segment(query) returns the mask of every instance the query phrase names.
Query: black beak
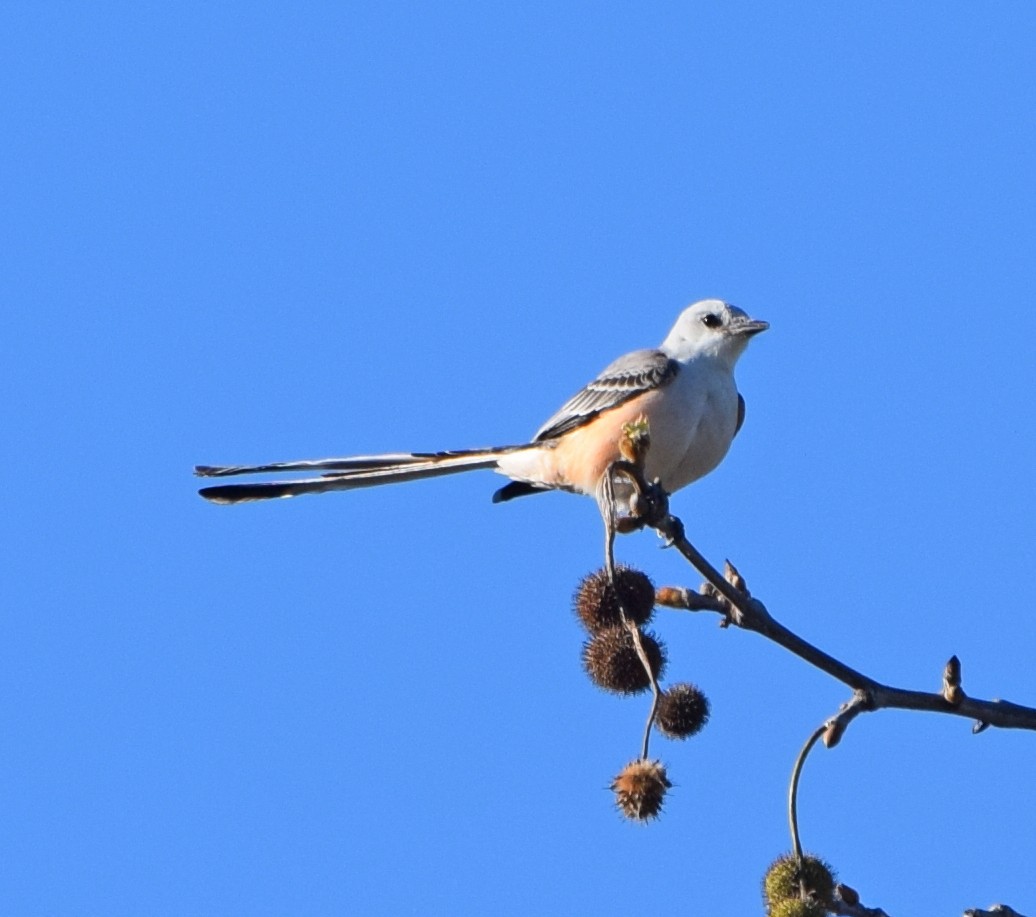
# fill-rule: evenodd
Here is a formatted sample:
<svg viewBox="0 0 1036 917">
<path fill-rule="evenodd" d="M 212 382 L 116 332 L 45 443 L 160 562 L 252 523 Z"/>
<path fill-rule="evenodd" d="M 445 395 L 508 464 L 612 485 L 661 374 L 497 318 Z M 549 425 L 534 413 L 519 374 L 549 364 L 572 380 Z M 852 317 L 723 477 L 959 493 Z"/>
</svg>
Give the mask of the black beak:
<svg viewBox="0 0 1036 917">
<path fill-rule="evenodd" d="M 737 336 L 750 337 L 769 329 L 769 323 L 765 321 L 746 318 L 735 321 L 730 326 L 730 333 Z"/>
</svg>

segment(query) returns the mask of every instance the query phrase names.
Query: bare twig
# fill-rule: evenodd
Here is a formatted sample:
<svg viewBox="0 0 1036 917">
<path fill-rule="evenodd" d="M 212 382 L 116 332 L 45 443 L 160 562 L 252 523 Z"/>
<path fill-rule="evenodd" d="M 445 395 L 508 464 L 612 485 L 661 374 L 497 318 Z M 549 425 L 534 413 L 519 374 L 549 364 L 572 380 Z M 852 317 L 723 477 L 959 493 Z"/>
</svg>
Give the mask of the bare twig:
<svg viewBox="0 0 1036 917">
<path fill-rule="evenodd" d="M 598 500 L 606 531 L 605 561 L 607 576 L 617 602 L 623 625 L 630 634 L 637 655 L 648 677 L 652 693 L 652 700 L 645 726 L 641 751 L 641 759 L 648 759 L 651 733 L 661 696 L 661 691 L 656 674 L 645 651 L 639 626 L 627 616 L 615 575 L 614 554 L 614 542 L 619 520 L 614 490 L 614 480 L 616 472 L 630 477 L 634 484 L 641 480 L 640 466 L 649 443 L 646 432 L 628 430 L 619 445 L 626 445 L 622 453 L 633 460 L 614 462 L 602 479 Z"/>
<path fill-rule="evenodd" d="M 610 552 L 615 530 L 629 532 L 645 527 L 653 528 L 685 557 L 706 579 L 708 587 L 705 595 L 676 587 L 659 589 L 659 604 L 695 611 L 709 610 L 723 614 L 727 623 L 758 633 L 788 650 L 853 689 L 854 698 L 832 722 L 831 740 L 824 743 L 830 747 L 837 742 L 848 723 L 861 712 L 883 709 L 901 709 L 952 714 L 975 720 L 974 732 L 978 733 L 990 726 L 1036 730 L 1036 709 L 998 699 L 984 701 L 966 697 L 959 683 L 959 661 L 951 660 L 945 672 L 948 683 L 945 694 L 901 689 L 882 684 L 817 648 L 777 621 L 760 601 L 729 581 L 740 576 L 728 562 L 731 578 L 724 576 L 687 540 L 682 521 L 668 512 L 668 497 L 658 484 L 646 482 L 636 462 L 618 461 L 611 468 L 626 478 L 635 491 L 630 503 L 631 515 L 622 517 L 618 526 L 612 520 L 609 548 Z"/>
<path fill-rule="evenodd" d="M 653 696 L 645 726 L 642 744 L 641 757 L 647 760 L 649 749 L 651 730 L 655 720 L 661 696 L 661 691 L 656 674 L 653 670 L 643 647 L 639 628 L 631 622 L 627 621 L 626 626 L 631 634 L 637 654 L 649 676 L 651 688 Z"/>
<path fill-rule="evenodd" d="M 862 712 L 883 709 L 899 709 L 950 714 L 973 719 L 980 725 L 979 731 L 987 726 L 1036 730 L 1036 709 L 997 699 L 987 701 L 966 697 L 958 685 L 953 694 L 955 704 L 939 693 L 908 690 L 882 684 L 820 650 L 778 622 L 760 601 L 733 587 L 687 540 L 681 521 L 670 514 L 664 518 L 652 520 L 650 524 L 702 574 L 719 599 L 720 609 L 715 601 L 690 600 L 678 606 L 693 610 L 717 610 L 738 627 L 758 633 L 854 689 L 854 698 L 834 720 L 839 726 L 835 742 L 850 720 Z M 674 607 L 689 595 L 676 589 L 661 589 L 667 605 Z"/>
<path fill-rule="evenodd" d="M 797 796 L 799 780 L 804 763 L 809 753 L 817 742 L 824 734 L 827 727 L 826 723 L 814 731 L 802 748 L 796 759 L 793 769 L 789 786 L 788 807 L 789 826 L 792 840 L 793 851 L 801 869 L 803 854 L 798 827 L 797 812 Z"/>
</svg>

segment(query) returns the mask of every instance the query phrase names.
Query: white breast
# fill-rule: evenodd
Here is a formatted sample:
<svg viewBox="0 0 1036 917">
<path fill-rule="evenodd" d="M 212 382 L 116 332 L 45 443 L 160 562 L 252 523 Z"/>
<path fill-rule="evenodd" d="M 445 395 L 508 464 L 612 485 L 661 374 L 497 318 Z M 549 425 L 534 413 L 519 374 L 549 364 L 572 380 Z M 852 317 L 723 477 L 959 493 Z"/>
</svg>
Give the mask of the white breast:
<svg viewBox="0 0 1036 917">
<path fill-rule="evenodd" d="M 661 400 L 657 416 L 651 418 L 651 442 L 645 470 L 649 479 L 659 477 L 663 487 L 671 493 L 706 475 L 716 467 L 727 453 L 736 432 L 738 412 L 738 395 L 732 374 L 728 368 L 712 361 L 697 360 L 683 366 Z"/>
</svg>

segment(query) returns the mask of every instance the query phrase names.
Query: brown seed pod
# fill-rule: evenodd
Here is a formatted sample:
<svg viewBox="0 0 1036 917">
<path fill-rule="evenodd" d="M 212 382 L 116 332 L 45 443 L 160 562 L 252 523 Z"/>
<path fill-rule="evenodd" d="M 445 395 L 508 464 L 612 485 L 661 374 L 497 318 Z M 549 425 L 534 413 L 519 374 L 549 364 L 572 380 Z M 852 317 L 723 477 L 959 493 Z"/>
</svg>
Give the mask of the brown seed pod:
<svg viewBox="0 0 1036 917">
<path fill-rule="evenodd" d="M 619 625 L 602 629 L 584 644 L 583 655 L 584 667 L 593 682 L 603 689 L 625 695 L 635 694 L 647 690 L 652 684 L 638 654 L 631 634 L 626 627 Z M 652 634 L 641 632 L 640 637 L 643 648 L 656 679 L 661 676 L 666 664 L 666 655 L 664 647 Z"/>
<path fill-rule="evenodd" d="M 624 816 L 632 820 L 644 821 L 657 817 L 661 810 L 665 795 L 671 784 L 667 778 L 666 770 L 660 761 L 650 761 L 646 759 L 638 759 L 628 764 L 613 781 L 611 787 L 616 795 L 616 804 Z"/>
<path fill-rule="evenodd" d="M 801 898 L 799 865 L 793 853 L 787 853 L 775 860 L 767 870 L 763 884 L 763 891 L 772 914 L 780 901 Z M 831 903 L 833 896 L 835 880 L 831 866 L 817 857 L 808 854 L 803 856 L 802 875 L 807 891 L 811 892 L 820 903 Z"/>
<path fill-rule="evenodd" d="M 584 626 L 592 635 L 606 627 L 621 624 L 620 605 L 616 593 L 609 582 L 606 570 L 602 568 L 586 576 L 581 582 L 574 597 L 574 608 Z M 653 583 L 644 573 L 626 565 L 621 565 L 615 568 L 615 579 L 618 595 L 628 620 L 639 627 L 650 620 L 655 603 L 655 591 Z"/>
<path fill-rule="evenodd" d="M 656 713 L 656 726 L 662 734 L 670 738 L 685 739 L 698 733 L 708 722 L 710 711 L 709 699 L 693 684 L 679 683 L 673 685 L 662 693 Z"/>
</svg>

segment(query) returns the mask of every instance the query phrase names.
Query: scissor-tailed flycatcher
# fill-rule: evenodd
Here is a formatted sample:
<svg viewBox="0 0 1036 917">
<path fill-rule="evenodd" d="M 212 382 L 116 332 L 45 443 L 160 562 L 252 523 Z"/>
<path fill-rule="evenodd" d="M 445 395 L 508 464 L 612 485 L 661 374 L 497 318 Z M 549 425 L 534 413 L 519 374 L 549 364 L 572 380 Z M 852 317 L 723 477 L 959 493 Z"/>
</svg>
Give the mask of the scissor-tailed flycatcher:
<svg viewBox="0 0 1036 917">
<path fill-rule="evenodd" d="M 373 486 L 479 469 L 490 468 L 513 479 L 494 494 L 494 503 L 553 488 L 600 497 L 599 487 L 611 463 L 621 458 L 619 444 L 624 424 L 643 417 L 649 425 L 650 443 L 643 471 L 648 482 L 657 478 L 669 494 L 707 474 L 723 459 L 744 419 L 744 401 L 736 389 L 733 370 L 750 337 L 769 328 L 766 322 L 751 319 L 744 311 L 718 300 L 702 300 L 685 309 L 659 348 L 635 351 L 619 358 L 559 409 L 527 444 L 439 453 L 403 453 L 249 466 L 196 466 L 196 475 L 213 477 L 272 472 L 321 472 L 320 476 L 280 482 L 240 483 L 204 487 L 199 494 L 216 503 L 231 503 Z"/>
</svg>

